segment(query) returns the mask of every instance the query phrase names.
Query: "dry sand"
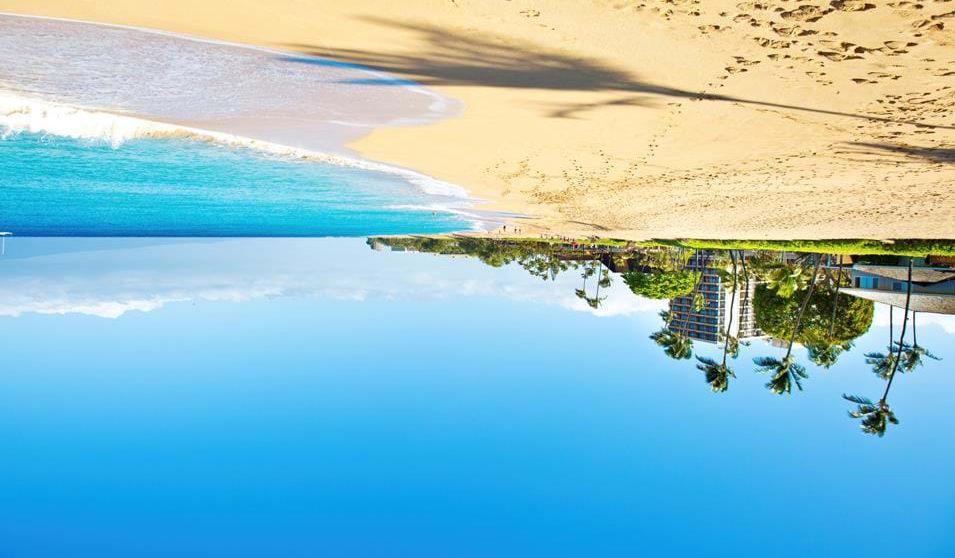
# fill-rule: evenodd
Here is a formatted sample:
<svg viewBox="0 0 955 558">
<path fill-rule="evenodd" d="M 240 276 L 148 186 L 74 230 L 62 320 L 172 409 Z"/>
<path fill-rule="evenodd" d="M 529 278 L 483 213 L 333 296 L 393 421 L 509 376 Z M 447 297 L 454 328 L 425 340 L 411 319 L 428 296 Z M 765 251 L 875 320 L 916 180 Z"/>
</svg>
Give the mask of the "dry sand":
<svg viewBox="0 0 955 558">
<path fill-rule="evenodd" d="M 292 49 L 372 66 L 425 84 L 466 104 L 464 115 L 430 126 L 380 129 L 351 145 L 369 158 L 406 166 L 463 186 L 489 202 L 488 207 L 532 215 L 524 230 L 623 237 L 785 238 L 894 237 L 955 238 L 955 3 L 948 0 L 865 2 L 860 0 L 735 2 L 726 1 L 412 0 L 110 0 L 0 0 L 0 10 L 157 28 L 218 39 Z"/>
</svg>

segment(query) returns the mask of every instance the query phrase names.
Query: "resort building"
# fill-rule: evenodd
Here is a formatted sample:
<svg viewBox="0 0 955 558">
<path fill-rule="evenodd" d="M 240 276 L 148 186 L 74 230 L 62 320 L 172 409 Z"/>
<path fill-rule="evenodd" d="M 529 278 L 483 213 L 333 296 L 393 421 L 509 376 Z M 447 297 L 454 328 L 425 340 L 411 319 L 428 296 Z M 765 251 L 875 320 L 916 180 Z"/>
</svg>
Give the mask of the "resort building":
<svg viewBox="0 0 955 558">
<path fill-rule="evenodd" d="M 697 251 L 690 259 L 686 267 L 687 271 L 696 271 L 702 274 L 697 293 L 702 299 L 702 306 L 697 308 L 694 302 L 695 294 L 678 297 L 670 300 L 670 310 L 672 317 L 669 327 L 671 331 L 684 333 L 693 340 L 711 343 L 716 343 L 720 340 L 721 334 L 726 331 L 727 320 L 732 317 L 730 333 L 740 339 L 761 337 L 765 334 L 755 325 L 753 301 L 756 287 L 756 281 L 746 281 L 739 285 L 734 304 L 732 294 L 732 284 L 724 285 L 718 273 L 718 268 L 709 264 L 715 255 L 712 251 Z"/>
<path fill-rule="evenodd" d="M 844 293 L 904 309 L 906 296 L 908 269 L 906 260 L 905 265 L 869 265 L 857 264 L 852 267 L 851 274 L 852 287 L 842 289 Z M 955 314 L 955 269 L 948 267 L 934 267 L 917 265 L 924 262 L 917 259 L 912 275 L 912 289 L 909 307 L 912 311 L 945 314 Z"/>
</svg>

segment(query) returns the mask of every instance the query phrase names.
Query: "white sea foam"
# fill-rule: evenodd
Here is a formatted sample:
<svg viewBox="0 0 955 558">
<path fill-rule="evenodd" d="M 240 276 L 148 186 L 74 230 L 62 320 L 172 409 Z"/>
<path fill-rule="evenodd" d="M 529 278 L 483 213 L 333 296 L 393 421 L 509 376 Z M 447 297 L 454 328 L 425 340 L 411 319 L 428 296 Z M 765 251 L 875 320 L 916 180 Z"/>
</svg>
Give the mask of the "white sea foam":
<svg viewBox="0 0 955 558">
<path fill-rule="evenodd" d="M 465 199 L 468 195 L 464 189 L 408 169 L 336 154 L 325 153 L 268 142 L 242 136 L 153 121 L 127 115 L 35 99 L 12 93 L 0 91 L 0 133 L 4 136 L 25 132 L 106 142 L 115 148 L 129 140 L 143 138 L 177 138 L 210 142 L 229 147 L 250 149 L 271 155 L 392 174 L 400 177 L 427 194 Z M 458 213 L 474 218 L 478 217 L 454 208 L 436 204 L 423 209 Z"/>
</svg>

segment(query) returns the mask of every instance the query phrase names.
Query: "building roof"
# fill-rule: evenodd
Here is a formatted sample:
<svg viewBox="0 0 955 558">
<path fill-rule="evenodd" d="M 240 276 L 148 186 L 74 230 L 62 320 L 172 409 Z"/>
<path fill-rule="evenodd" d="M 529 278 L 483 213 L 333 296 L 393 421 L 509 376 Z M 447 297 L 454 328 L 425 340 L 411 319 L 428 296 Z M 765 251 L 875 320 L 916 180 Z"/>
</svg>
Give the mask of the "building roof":
<svg viewBox="0 0 955 558">
<path fill-rule="evenodd" d="M 899 281 L 907 281 L 908 268 L 905 266 L 895 266 L 861 265 L 858 264 L 853 266 L 853 270 L 869 274 L 888 278 Z M 955 279 L 955 270 L 949 269 L 928 268 L 914 267 L 912 274 L 912 281 L 918 283 L 936 283 L 946 281 L 951 279 Z"/>
<path fill-rule="evenodd" d="M 909 308 L 914 311 L 919 312 L 955 315 L 955 295 L 946 294 L 912 293 Z M 842 288 L 840 292 L 904 309 L 906 293 L 902 292 L 883 291 L 870 289 Z"/>
</svg>

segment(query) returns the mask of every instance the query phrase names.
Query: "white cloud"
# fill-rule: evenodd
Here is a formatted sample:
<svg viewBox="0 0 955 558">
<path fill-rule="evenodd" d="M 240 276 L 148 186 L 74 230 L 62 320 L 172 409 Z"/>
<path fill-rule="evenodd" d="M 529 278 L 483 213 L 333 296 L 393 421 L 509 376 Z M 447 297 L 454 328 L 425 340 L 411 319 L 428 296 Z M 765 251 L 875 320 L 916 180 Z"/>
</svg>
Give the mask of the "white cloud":
<svg viewBox="0 0 955 558">
<path fill-rule="evenodd" d="M 189 301 L 224 301 L 239 302 L 257 299 L 295 296 L 360 301 L 377 298 L 391 300 L 455 297 L 489 297 L 541 304 L 551 304 L 601 317 L 660 311 L 667 302 L 636 298 L 619 278 L 600 294 L 607 297 L 596 311 L 573 294 L 582 279 L 571 271 L 552 281 L 542 281 L 516 266 L 492 269 L 476 260 L 464 258 L 444 258 L 426 254 L 374 252 L 358 240 L 252 239 L 142 246 L 118 239 L 76 242 L 86 250 L 4 260 L 0 284 L 0 316 L 19 316 L 25 314 L 81 314 L 115 319 L 131 311 L 151 312 L 171 303 Z M 35 248 L 45 245 L 41 239 L 17 239 Z"/>
<path fill-rule="evenodd" d="M 951 334 L 955 333 L 955 316 L 951 315 L 924 313 L 919 311 L 917 320 L 919 328 L 935 326 L 940 327 L 947 333 Z M 880 327 L 888 327 L 889 323 L 889 308 L 886 304 L 876 303 L 873 321 L 874 325 Z M 894 311 L 894 319 L 895 327 L 898 328 L 902 324 L 903 313 L 901 309 L 896 308 Z"/>
</svg>

